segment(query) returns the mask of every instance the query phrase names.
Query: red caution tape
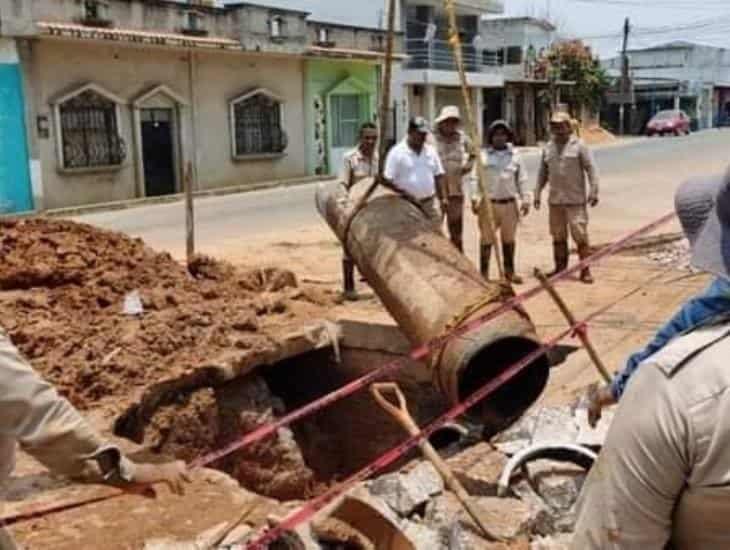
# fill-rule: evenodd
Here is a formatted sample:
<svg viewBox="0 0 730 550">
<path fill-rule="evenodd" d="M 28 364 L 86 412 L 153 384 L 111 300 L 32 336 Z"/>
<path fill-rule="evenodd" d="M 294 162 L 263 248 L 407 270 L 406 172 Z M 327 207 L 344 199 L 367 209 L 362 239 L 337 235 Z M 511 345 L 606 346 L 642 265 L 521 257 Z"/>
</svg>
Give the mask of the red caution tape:
<svg viewBox="0 0 730 550">
<path fill-rule="evenodd" d="M 206 466 L 240 449 L 274 435 L 279 429 L 310 415 L 334 403 L 359 391 L 387 375 L 398 371 L 406 366 L 407 362 L 406 358 L 399 358 L 384 365 L 324 396 L 268 424 L 262 426 L 217 451 L 199 457 L 190 464 L 191 468 Z M 419 361 L 426 358 L 452 340 L 470 332 L 516 307 L 545 290 L 539 285 L 504 302 L 502 306 L 456 328 L 445 336 L 424 344 L 414 349 L 408 354 L 407 359 Z M 551 283 L 556 283 L 573 275 L 622 249 L 631 241 L 652 231 L 674 219 L 676 213 L 672 212 L 622 238 L 597 252 L 583 261 L 549 279 Z"/>
<path fill-rule="evenodd" d="M 422 440 L 426 439 L 445 424 L 454 420 L 494 392 L 521 372 L 536 360 L 570 336 L 577 330 L 611 309 L 641 289 L 643 285 L 624 296 L 593 313 L 581 322 L 574 325 L 545 343 L 541 347 L 507 368 L 500 374 L 453 408 L 421 430 L 418 434 L 411 437 L 382 455 L 365 467 L 317 498 L 311 500 L 282 521 L 279 525 L 265 532 L 261 537 L 247 545 L 247 550 L 266 550 L 268 546 L 288 531 L 307 521 L 328 504 L 343 494 L 357 483 L 365 480 L 395 462 L 412 449 Z"/>
</svg>

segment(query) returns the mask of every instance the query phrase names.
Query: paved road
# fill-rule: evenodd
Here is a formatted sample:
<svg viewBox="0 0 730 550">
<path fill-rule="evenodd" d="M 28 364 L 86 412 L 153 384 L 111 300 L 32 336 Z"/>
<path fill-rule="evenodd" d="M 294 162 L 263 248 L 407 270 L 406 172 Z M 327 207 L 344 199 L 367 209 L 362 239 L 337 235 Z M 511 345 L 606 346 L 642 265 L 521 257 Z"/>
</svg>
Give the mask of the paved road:
<svg viewBox="0 0 730 550">
<path fill-rule="evenodd" d="M 602 174 L 602 204 L 594 213 L 594 233 L 600 238 L 614 235 L 657 217 L 671 209 L 674 187 L 688 176 L 720 172 L 727 164 L 730 147 L 730 131 L 713 130 L 681 138 L 661 138 L 598 149 L 595 154 Z M 197 238 L 200 251 L 218 252 L 236 245 L 275 239 L 294 242 L 298 236 L 310 234 L 327 235 L 314 207 L 314 184 L 298 187 L 200 199 L 196 201 Z M 77 220 L 141 237 L 155 248 L 168 250 L 177 255 L 182 253 L 184 216 L 182 202 L 80 216 Z M 523 231 L 544 235 L 545 212 L 529 217 Z M 535 176 L 538 159 L 537 155 L 530 155 L 527 160 L 532 180 Z M 467 241 L 474 228 L 470 220 L 467 230 Z"/>
</svg>

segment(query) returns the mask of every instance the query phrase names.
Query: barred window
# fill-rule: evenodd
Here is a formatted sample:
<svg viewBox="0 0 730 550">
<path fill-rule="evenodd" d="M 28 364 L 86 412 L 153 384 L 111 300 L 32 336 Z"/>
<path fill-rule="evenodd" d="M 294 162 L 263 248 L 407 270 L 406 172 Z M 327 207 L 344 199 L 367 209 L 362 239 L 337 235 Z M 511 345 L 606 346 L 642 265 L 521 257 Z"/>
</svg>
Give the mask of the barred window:
<svg viewBox="0 0 730 550">
<path fill-rule="evenodd" d="M 68 169 L 87 168 L 121 165 L 126 157 L 125 144 L 119 135 L 117 103 L 90 88 L 66 100 L 58 106 L 63 167 Z"/>
<path fill-rule="evenodd" d="M 258 91 L 238 99 L 232 103 L 232 111 L 234 135 L 234 153 L 235 157 L 263 154 L 280 154 L 286 149 L 287 143 L 286 136 L 282 128 L 282 106 L 281 102 L 269 94 L 262 91 Z"/>
</svg>

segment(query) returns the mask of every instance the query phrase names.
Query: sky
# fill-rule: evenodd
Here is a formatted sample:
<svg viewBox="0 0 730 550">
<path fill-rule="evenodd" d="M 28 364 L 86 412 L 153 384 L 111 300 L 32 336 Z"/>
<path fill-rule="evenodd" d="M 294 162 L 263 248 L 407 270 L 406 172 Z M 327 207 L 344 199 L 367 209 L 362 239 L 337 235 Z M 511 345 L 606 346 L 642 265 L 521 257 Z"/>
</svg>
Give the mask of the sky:
<svg viewBox="0 0 730 550">
<path fill-rule="evenodd" d="M 621 47 L 621 35 L 624 18 L 628 16 L 632 22 L 633 31 L 629 46 L 635 48 L 646 47 L 678 39 L 691 40 L 730 48 L 730 0 L 504 0 L 506 16 L 534 15 L 542 17 L 548 15 L 557 22 L 565 35 L 585 38 L 602 57 L 612 57 Z M 310 11 L 313 19 L 367 26 L 379 26 L 384 0 L 248 0 L 252 2 Z"/>
</svg>

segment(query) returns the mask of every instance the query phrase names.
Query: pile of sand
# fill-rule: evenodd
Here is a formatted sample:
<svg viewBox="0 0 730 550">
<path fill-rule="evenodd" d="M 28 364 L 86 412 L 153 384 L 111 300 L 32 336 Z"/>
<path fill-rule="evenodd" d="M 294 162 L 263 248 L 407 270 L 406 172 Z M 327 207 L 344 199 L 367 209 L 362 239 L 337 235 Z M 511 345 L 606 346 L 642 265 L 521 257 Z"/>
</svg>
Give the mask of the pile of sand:
<svg viewBox="0 0 730 550">
<path fill-rule="evenodd" d="M 615 135 L 599 126 L 593 126 L 593 127 L 581 129 L 581 137 L 587 145 L 598 145 L 615 142 L 617 139 Z"/>
<path fill-rule="evenodd" d="M 335 298 L 311 288 L 300 287 L 293 273 L 274 268 L 240 272 L 231 265 L 199 257 L 189 271 L 166 254 L 153 251 L 140 240 L 73 222 L 42 219 L 0 221 L 0 322 L 29 361 L 79 408 L 84 409 L 104 403 L 117 413 L 123 409 L 134 388 L 144 387 L 179 375 L 227 350 L 249 350 L 266 345 L 282 330 L 321 316 Z M 136 290 L 145 309 L 142 315 L 128 315 L 123 312 L 126 295 Z"/>
</svg>

